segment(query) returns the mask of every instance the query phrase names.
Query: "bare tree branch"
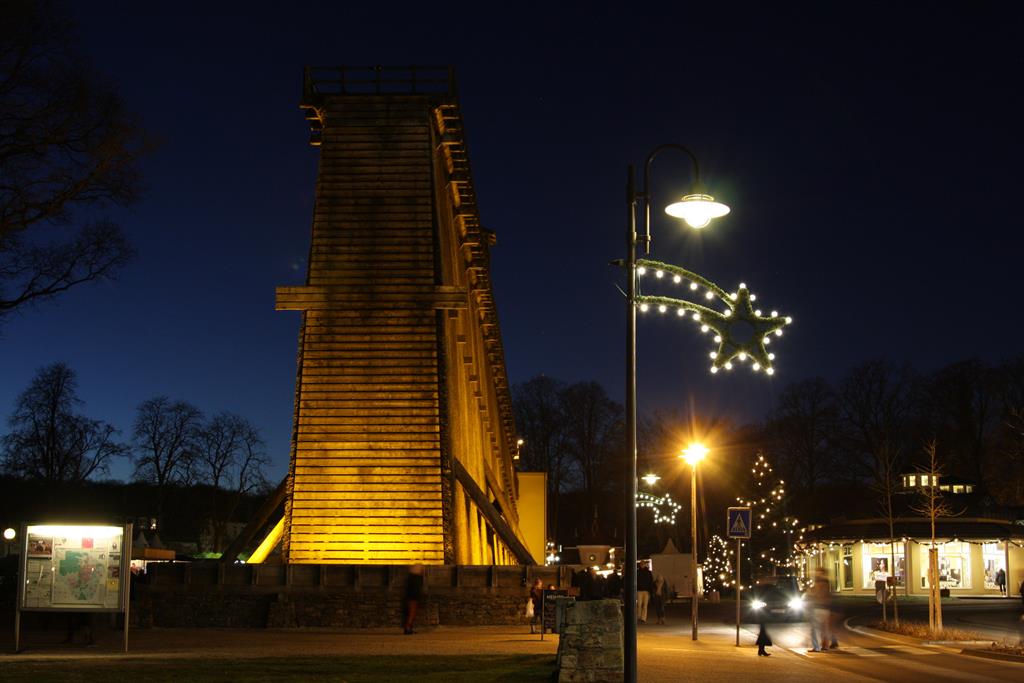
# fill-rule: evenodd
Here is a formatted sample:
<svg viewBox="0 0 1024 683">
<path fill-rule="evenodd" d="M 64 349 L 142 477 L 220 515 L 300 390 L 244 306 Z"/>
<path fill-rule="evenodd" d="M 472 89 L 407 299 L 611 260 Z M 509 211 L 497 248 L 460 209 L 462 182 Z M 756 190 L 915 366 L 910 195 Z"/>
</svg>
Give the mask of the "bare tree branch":
<svg viewBox="0 0 1024 683">
<path fill-rule="evenodd" d="M 49 1 L 13 0 L 0 6 L 0 317 L 22 306 L 43 301 L 86 282 L 114 276 L 133 254 L 119 228 L 108 221 L 84 222 L 83 217 L 112 206 L 125 206 L 137 198 L 139 191 L 138 159 L 151 147 L 112 89 L 90 72 L 84 60 L 75 52 L 72 27 Z"/>
</svg>

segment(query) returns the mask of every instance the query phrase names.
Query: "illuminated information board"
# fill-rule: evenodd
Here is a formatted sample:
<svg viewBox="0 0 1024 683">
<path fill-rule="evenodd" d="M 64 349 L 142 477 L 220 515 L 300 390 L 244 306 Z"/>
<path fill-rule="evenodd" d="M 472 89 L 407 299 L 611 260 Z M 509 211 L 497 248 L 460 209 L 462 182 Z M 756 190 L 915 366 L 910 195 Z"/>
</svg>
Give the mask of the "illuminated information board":
<svg viewBox="0 0 1024 683">
<path fill-rule="evenodd" d="M 125 650 L 127 650 L 127 634 L 131 540 L 131 525 L 117 526 L 58 524 L 32 524 L 23 526 L 16 619 L 16 651 L 20 645 L 20 611 L 100 612 L 123 612 L 125 619 Z"/>
</svg>

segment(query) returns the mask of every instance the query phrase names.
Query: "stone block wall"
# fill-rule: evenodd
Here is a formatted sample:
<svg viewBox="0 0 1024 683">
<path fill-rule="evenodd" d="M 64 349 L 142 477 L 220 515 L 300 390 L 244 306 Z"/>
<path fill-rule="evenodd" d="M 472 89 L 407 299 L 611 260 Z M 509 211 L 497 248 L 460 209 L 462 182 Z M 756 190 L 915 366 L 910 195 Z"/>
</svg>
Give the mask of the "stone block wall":
<svg viewBox="0 0 1024 683">
<path fill-rule="evenodd" d="M 148 578 L 133 585 L 131 620 L 134 627 L 309 628 L 353 628 L 396 627 L 401 623 L 407 566 L 324 566 L 306 565 L 284 566 L 219 566 L 215 564 L 152 565 Z M 524 609 L 530 586 L 536 577 L 562 588 L 569 585 L 569 574 L 556 568 L 491 566 L 428 566 L 417 621 L 420 628 L 440 625 L 526 625 Z"/>
<path fill-rule="evenodd" d="M 617 683 L 623 679 L 624 666 L 623 637 L 624 626 L 621 603 L 616 600 L 600 600 L 596 601 L 579 601 L 568 604 L 565 609 L 565 620 L 559 642 L 558 657 L 558 683 Z"/>
</svg>

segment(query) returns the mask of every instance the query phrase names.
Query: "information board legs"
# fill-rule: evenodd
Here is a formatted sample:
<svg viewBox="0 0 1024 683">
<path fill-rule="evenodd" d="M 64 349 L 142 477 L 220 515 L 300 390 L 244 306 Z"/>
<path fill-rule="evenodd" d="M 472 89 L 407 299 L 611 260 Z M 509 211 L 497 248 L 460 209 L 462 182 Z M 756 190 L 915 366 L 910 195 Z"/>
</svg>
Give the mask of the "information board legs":
<svg viewBox="0 0 1024 683">
<path fill-rule="evenodd" d="M 128 654 L 128 636 L 130 616 L 130 606 L 132 594 L 131 588 L 132 584 L 131 559 L 133 548 L 133 535 L 134 527 L 132 523 L 125 523 L 122 547 L 123 557 L 122 570 L 123 584 L 122 588 L 124 629 L 123 638 L 123 645 L 124 653 Z"/>
<path fill-rule="evenodd" d="M 130 593 L 125 602 L 125 608 L 123 614 L 123 650 L 126 655 L 128 652 L 128 635 L 129 627 L 130 605 Z"/>
<path fill-rule="evenodd" d="M 541 613 L 540 620 L 541 630 L 540 628 L 541 635 L 540 640 L 543 641 L 545 632 L 545 621 L 546 597 L 546 590 L 542 594 Z"/>
<path fill-rule="evenodd" d="M 741 610 L 741 539 L 737 538 L 736 561 L 736 588 L 735 592 L 736 610 L 736 646 L 740 647 L 740 632 Z"/>
<path fill-rule="evenodd" d="M 21 613 L 20 609 L 15 609 L 15 632 L 14 651 L 16 655 L 20 651 L 20 627 Z"/>
</svg>

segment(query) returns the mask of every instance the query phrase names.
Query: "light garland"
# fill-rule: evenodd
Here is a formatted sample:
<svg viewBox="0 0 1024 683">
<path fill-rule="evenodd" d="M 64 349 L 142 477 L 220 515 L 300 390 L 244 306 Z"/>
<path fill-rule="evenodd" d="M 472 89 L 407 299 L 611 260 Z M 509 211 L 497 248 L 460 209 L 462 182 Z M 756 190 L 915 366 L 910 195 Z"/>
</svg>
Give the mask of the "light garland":
<svg viewBox="0 0 1024 683">
<path fill-rule="evenodd" d="M 829 541 L 827 549 L 824 542 L 815 542 L 812 546 L 799 542 L 799 550 L 806 554 L 814 555 L 845 545 L 851 545 L 855 543 L 882 545 L 888 545 L 891 540 L 887 537 L 873 539 L 842 539 L 838 541 Z M 935 547 L 944 547 L 948 544 L 966 544 L 982 546 L 994 543 L 1006 543 L 1019 548 L 1024 548 L 1024 544 L 1009 538 L 997 538 L 989 540 L 981 540 L 977 541 L 968 539 L 954 538 L 947 540 L 935 541 Z M 917 538 L 901 537 L 898 542 L 911 543 L 923 546 L 931 546 L 931 540 L 918 540 Z M 820 551 L 816 549 L 817 544 L 823 547 Z M 809 546 L 813 550 L 808 550 Z"/>
<path fill-rule="evenodd" d="M 673 308 L 679 317 L 688 317 L 700 326 L 702 333 L 714 332 L 714 340 L 719 346 L 709 354 L 713 362 L 710 369 L 713 374 L 721 369 L 732 370 L 734 359 L 742 362 L 751 361 L 750 366 L 754 371 L 764 370 L 769 376 L 775 372 L 772 362 L 776 356 L 765 348 L 771 341 L 771 336 L 782 336 L 784 326 L 792 323 L 792 318 L 779 315 L 777 311 L 771 311 L 769 315 L 763 315 L 761 310 L 752 307 L 757 295 L 750 293 L 745 283 L 740 283 L 737 291 L 730 293 L 706 279 L 686 269 L 653 260 L 638 259 L 636 273 L 641 277 L 652 271 L 656 279 L 664 281 L 669 273 L 673 282 L 678 285 L 687 280 L 689 291 L 696 291 L 701 287 L 705 288 L 704 298 L 709 302 L 717 298 L 727 307 L 721 312 L 706 305 L 667 296 L 637 296 L 636 303 L 641 312 L 647 312 L 653 305 L 662 314 Z"/>
<path fill-rule="evenodd" d="M 637 493 L 637 507 L 646 507 L 651 508 L 654 514 L 654 522 L 657 524 L 675 524 L 675 520 L 676 516 L 681 509 L 681 505 L 672 500 L 670 493 L 660 497 L 644 492 Z"/>
</svg>

